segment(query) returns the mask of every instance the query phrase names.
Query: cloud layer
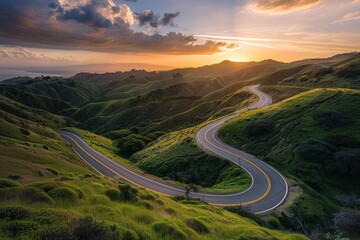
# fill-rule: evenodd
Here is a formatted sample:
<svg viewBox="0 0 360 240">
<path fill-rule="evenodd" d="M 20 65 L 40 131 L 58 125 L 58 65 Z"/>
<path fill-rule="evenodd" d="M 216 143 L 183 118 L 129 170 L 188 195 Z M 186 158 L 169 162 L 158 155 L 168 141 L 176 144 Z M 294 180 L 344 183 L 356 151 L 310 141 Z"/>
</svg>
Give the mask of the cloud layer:
<svg viewBox="0 0 360 240">
<path fill-rule="evenodd" d="M 141 26 L 148 26 L 155 28 L 162 26 L 175 26 L 174 20 L 180 13 L 166 13 L 161 17 L 149 10 L 134 14 L 126 4 L 116 4 L 111 0 L 55 0 L 51 1 L 45 0 L 12 0 L 0 2 L 0 44 L 17 45 L 32 47 L 64 49 L 78 49 L 105 52 L 154 52 L 168 54 L 213 54 L 226 48 L 227 44 L 223 42 L 208 41 L 199 44 L 195 37 L 176 32 L 148 34 L 131 29 L 131 25 L 136 22 Z"/>
<path fill-rule="evenodd" d="M 300 9 L 309 8 L 320 3 L 320 0 L 255 0 L 250 3 L 249 7 L 254 10 L 256 11 L 272 13 L 286 13 L 295 11 Z"/>
</svg>

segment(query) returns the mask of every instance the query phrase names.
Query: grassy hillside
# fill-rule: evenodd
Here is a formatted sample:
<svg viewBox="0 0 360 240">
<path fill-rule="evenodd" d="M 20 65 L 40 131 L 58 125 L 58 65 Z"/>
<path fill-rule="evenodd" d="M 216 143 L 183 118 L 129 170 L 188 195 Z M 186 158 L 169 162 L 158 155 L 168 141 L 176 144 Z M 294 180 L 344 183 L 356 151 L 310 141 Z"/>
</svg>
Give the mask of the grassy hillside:
<svg viewBox="0 0 360 240">
<path fill-rule="evenodd" d="M 180 199 L 176 201 L 141 189 L 135 189 L 116 180 L 97 175 L 75 154 L 52 128 L 60 128 L 68 124 L 66 119 L 44 111 L 30 108 L 1 97 L 0 152 L 0 239 L 7 239 L 229 239 L 233 238 L 242 239 L 256 238 L 261 239 L 307 239 L 301 235 L 291 234 L 263 227 L 251 220 L 218 208 L 209 206 L 197 201 Z"/>
<path fill-rule="evenodd" d="M 30 106 L 40 108 L 52 112 L 65 109 L 64 103 L 73 106 L 80 106 L 88 102 L 93 98 L 94 98 L 98 90 L 94 84 L 87 82 L 74 81 L 57 77 L 45 77 L 41 78 L 37 78 L 18 83 L 15 80 L 15 83 L 7 81 L 0 84 L 0 94 L 14 100 Z M 45 105 L 44 101 L 47 101 L 51 103 L 49 106 Z M 57 105 L 62 104 L 60 109 Z M 55 109 L 51 108 L 55 106 Z"/>
<path fill-rule="evenodd" d="M 147 172 L 157 176 L 187 184 L 192 183 L 196 184 L 212 192 L 234 192 L 244 190 L 250 185 L 251 180 L 247 173 L 243 171 L 238 167 L 226 160 L 215 156 L 206 154 L 196 144 L 193 136 L 198 127 L 194 127 L 187 129 L 170 133 L 163 136 L 148 147 L 132 156 L 131 160 L 135 162 L 137 166 Z"/>
<path fill-rule="evenodd" d="M 339 211 L 341 203 L 335 198 L 342 194 L 360 194 L 360 183 L 357 175 L 360 171 L 360 134 L 358 130 L 360 126 L 360 113 L 359 109 L 360 103 L 360 91 L 347 89 L 315 89 L 300 94 L 263 109 L 250 111 L 230 121 L 220 129 L 219 136 L 228 143 L 257 156 L 274 166 L 290 178 L 296 179 L 304 190 L 304 194 L 296 200 L 293 206 L 293 214 L 303 220 L 306 227 L 310 229 L 317 225 L 324 227 L 331 226 L 332 213 Z"/>
<path fill-rule="evenodd" d="M 330 58 L 332 61 L 328 59 L 324 59 L 321 61 L 310 61 L 296 62 L 288 65 L 287 67 L 273 73 L 268 74 L 261 78 L 256 80 L 255 82 L 267 85 L 294 85 L 302 87 L 335 87 L 359 89 L 360 87 L 360 53 L 347 55 L 347 57 L 339 58 Z"/>
</svg>

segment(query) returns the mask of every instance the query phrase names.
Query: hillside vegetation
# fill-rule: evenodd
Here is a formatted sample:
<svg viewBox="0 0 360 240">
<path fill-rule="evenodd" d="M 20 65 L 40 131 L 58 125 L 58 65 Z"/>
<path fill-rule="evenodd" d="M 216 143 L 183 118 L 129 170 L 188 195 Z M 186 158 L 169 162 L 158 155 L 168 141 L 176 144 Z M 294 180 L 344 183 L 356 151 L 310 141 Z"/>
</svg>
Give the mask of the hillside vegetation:
<svg viewBox="0 0 360 240">
<path fill-rule="evenodd" d="M 41 110 L 31 108 L 2 97 L 1 101 L 0 170 L 0 239 L 7 239 L 189 239 L 227 239 L 231 238 L 246 239 L 253 237 L 261 239 L 306 239 L 303 235 L 290 234 L 260 226 L 253 221 L 222 209 L 206 205 L 198 201 L 182 199 L 174 200 L 140 189 L 136 189 L 114 179 L 99 176 L 95 174 L 71 149 L 52 128 L 60 128 L 68 124 L 66 119 Z"/>
<path fill-rule="evenodd" d="M 341 204 L 335 197 L 345 194 L 360 194 L 358 175 L 360 171 L 360 134 L 358 130 L 360 126 L 360 113 L 357 109 L 360 103 L 360 91 L 347 89 L 315 89 L 300 94 L 280 102 L 264 109 L 254 110 L 241 115 L 225 124 L 219 131 L 219 135 L 224 141 L 245 151 L 260 157 L 278 169 L 289 177 L 297 180 L 304 190 L 304 194 L 296 200 L 292 207 L 294 214 L 304 221 L 304 225 L 308 230 L 318 226 L 327 227 L 331 226 L 333 213 L 339 211 Z"/>
</svg>

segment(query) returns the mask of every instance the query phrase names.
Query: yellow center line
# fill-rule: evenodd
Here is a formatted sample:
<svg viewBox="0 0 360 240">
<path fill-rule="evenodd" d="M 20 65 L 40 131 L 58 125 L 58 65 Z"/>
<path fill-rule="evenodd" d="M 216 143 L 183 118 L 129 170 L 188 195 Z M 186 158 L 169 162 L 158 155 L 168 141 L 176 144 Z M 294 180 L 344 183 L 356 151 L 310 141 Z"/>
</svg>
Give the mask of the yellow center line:
<svg viewBox="0 0 360 240">
<path fill-rule="evenodd" d="M 271 184 L 269 176 L 258 166 L 251 161 L 244 157 L 233 153 L 222 148 L 210 142 L 207 137 L 208 132 L 213 128 L 220 124 L 221 123 L 219 123 L 208 129 L 205 133 L 205 141 L 214 147 L 223 151 L 229 154 L 244 160 L 255 167 L 256 168 L 265 176 L 268 185 L 266 190 L 264 194 L 258 198 L 250 201 L 239 204 L 213 204 L 211 205 L 226 206 L 247 205 L 248 205 L 259 201 L 265 198 L 269 193 L 271 188 Z"/>
<path fill-rule="evenodd" d="M 143 186 L 135 182 L 134 182 L 127 178 L 121 175 L 103 163 L 90 154 L 90 153 L 83 148 L 71 137 L 67 135 L 65 135 L 69 138 L 84 152 L 94 160 L 116 175 L 135 185 L 141 188 L 145 188 L 146 189 L 157 193 L 163 195 L 170 197 L 172 196 L 167 194 L 166 194 Z"/>
</svg>

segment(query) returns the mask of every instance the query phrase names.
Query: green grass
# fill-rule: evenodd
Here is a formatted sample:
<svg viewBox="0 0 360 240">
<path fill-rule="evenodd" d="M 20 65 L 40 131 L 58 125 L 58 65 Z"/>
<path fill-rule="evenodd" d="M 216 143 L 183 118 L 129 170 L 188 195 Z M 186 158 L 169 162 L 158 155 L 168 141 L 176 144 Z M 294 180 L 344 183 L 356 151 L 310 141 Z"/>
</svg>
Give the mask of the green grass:
<svg viewBox="0 0 360 240">
<path fill-rule="evenodd" d="M 226 160 L 206 153 L 199 148 L 195 142 L 194 136 L 196 131 L 201 127 L 199 126 L 190 128 L 170 133 L 163 136 L 154 142 L 148 147 L 132 156 L 131 160 L 135 162 L 137 166 L 145 171 L 165 179 L 169 179 L 183 183 L 193 183 L 202 187 L 204 191 L 223 193 L 237 192 L 245 189 L 250 186 L 251 180 L 247 173 L 243 171 L 238 167 Z"/>
<path fill-rule="evenodd" d="M 251 180 L 247 173 L 243 172 L 237 167 L 226 160 L 208 155 L 198 148 L 193 139 L 195 128 L 188 129 L 181 131 L 168 134 L 153 143 L 147 148 L 131 157 L 130 161 L 118 155 L 118 150 L 110 139 L 104 137 L 90 132 L 74 128 L 64 128 L 67 130 L 75 133 L 82 137 L 86 143 L 109 158 L 126 167 L 138 173 L 154 180 L 176 186 L 183 186 L 187 183 L 193 182 L 201 186 L 201 191 L 221 193 L 226 193 L 237 192 L 245 189 L 250 186 Z M 186 178 L 186 176 L 194 176 L 194 172 L 198 173 L 197 179 L 191 178 Z M 202 178 L 202 182 L 198 181 Z"/>
<path fill-rule="evenodd" d="M 297 148 L 301 142 L 310 139 L 325 141 L 330 135 L 341 135 L 352 136 L 355 140 L 360 141 L 360 120 L 360 111 L 356 110 L 360 105 L 360 94 L 359 90 L 341 89 L 315 89 L 300 94 L 263 109 L 249 111 L 226 123 L 219 131 L 219 136 L 226 142 L 254 155 L 258 156 L 277 168 L 288 177 L 296 179 L 304 190 L 304 195 L 295 201 L 294 206 L 301 218 L 309 223 L 316 220 L 320 225 L 329 223 L 333 213 L 339 210 L 340 204 L 333 198 L 342 193 L 360 193 L 359 184 L 359 179 L 350 175 L 327 174 L 323 165 L 315 160 L 304 160 L 297 152 Z M 342 127 L 325 128 L 318 125 L 314 119 L 315 115 L 330 110 L 337 111 L 351 118 L 352 123 Z M 247 136 L 247 126 L 257 121 L 267 121 L 274 125 L 272 132 L 255 137 Z M 337 151 L 347 150 L 343 147 L 336 147 Z"/>
<path fill-rule="evenodd" d="M 92 233 L 102 239 L 110 234 L 119 235 L 118 239 L 123 239 L 127 235 L 131 239 L 226 239 L 232 238 L 245 239 L 256 237 L 260 239 L 306 239 L 304 236 L 266 229 L 252 221 L 221 209 L 203 204 L 184 204 L 144 190 L 140 190 L 137 201 L 130 203 L 119 201 L 111 201 L 105 194 L 106 190 L 112 188 L 118 184 L 115 180 L 90 175 L 90 177 L 84 178 L 80 174 L 73 176 L 71 180 L 59 181 L 48 180 L 15 187 L 1 188 L 0 227 L 0 238 L 5 239 L 36 239 L 46 236 L 59 236 L 66 237 L 70 232 L 79 234 L 83 231 Z M 40 193 L 52 200 L 49 202 L 39 201 L 33 196 Z M 81 199 L 76 191 L 82 194 Z M 25 189 L 28 194 L 23 194 Z"/>
<path fill-rule="evenodd" d="M 271 230 L 261 227 L 252 221 L 221 209 L 198 202 L 194 204 L 177 202 L 171 199 L 139 188 L 136 200 L 131 202 L 113 201 L 105 194 L 111 189 L 116 189 L 120 183 L 116 180 L 94 174 L 61 138 L 58 134 L 48 127 L 37 124 L 31 121 L 35 116 L 28 116 L 27 120 L 2 110 L 2 117 L 0 147 L 0 239 L 57 239 L 61 238 L 70 239 L 75 236 L 84 238 L 93 237 L 100 239 L 112 238 L 117 239 L 205 239 L 234 238 L 241 235 L 244 239 L 250 236 L 266 238 L 289 239 L 305 239 L 304 236 Z M 16 131 L 19 126 L 27 131 Z M 33 109 L 27 108 L 29 115 Z M 42 116 L 34 114 L 38 118 Z M 105 142 L 101 143 L 108 146 Z"/>
</svg>

